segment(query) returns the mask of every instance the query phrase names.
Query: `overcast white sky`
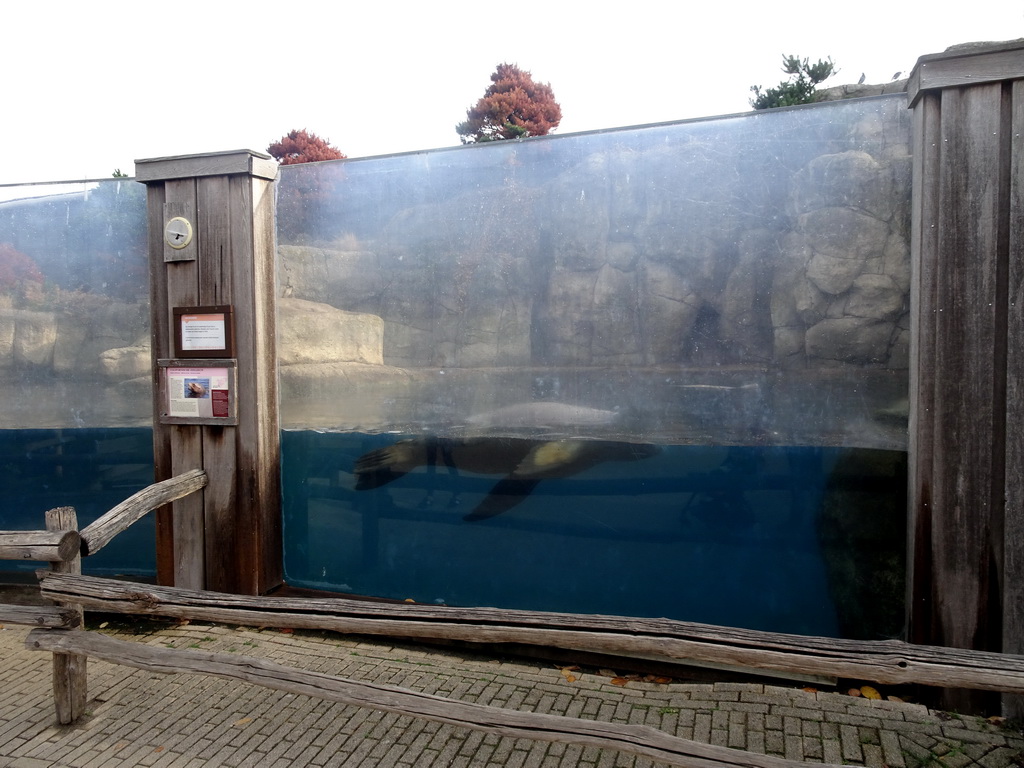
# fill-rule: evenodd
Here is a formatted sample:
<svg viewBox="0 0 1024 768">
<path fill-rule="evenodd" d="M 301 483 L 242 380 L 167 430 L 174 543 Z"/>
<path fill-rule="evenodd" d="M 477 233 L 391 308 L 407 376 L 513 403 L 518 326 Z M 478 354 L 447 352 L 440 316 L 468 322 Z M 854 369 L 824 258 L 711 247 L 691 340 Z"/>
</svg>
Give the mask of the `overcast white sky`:
<svg viewBox="0 0 1024 768">
<path fill-rule="evenodd" d="M 749 86 L 778 84 L 783 52 L 816 59 L 830 55 L 842 71 L 827 85 L 856 82 L 863 71 L 868 82 L 888 82 L 897 71 L 910 72 L 918 57 L 960 42 L 1024 38 L 1024 4 L 1019 0 L 928 3 L 867 0 L 851 3 L 643 0 L 618 3 L 566 0 L 516 4 L 422 1 L 272 3 L 180 0 L 171 3 L 47 0 L 4 4 L 0 72 L 2 96 L 0 183 L 108 177 L 116 167 L 133 176 L 135 159 L 245 148 L 262 150 L 292 128 L 308 128 L 353 157 L 457 145 L 455 126 L 486 89 L 495 66 L 506 60 L 532 72 L 536 80 L 550 83 L 564 113 L 557 134 L 748 111 Z"/>
</svg>

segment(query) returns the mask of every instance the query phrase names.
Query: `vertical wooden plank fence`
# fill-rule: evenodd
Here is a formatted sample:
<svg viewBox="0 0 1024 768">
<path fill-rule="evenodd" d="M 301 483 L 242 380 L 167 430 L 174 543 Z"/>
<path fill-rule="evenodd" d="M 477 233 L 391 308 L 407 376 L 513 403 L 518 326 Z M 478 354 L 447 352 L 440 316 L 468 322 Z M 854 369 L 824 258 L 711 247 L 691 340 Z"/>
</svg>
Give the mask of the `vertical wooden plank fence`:
<svg viewBox="0 0 1024 768">
<path fill-rule="evenodd" d="M 972 45 L 921 58 L 909 79 L 908 95 L 914 114 L 914 186 L 911 254 L 914 278 L 911 388 L 908 610 L 910 642 L 1018 654 L 1024 646 L 1021 601 L 1022 554 L 1021 505 L 1024 500 L 1022 425 L 1024 394 L 1020 384 L 1024 324 L 1020 319 L 1021 134 L 1023 130 L 1024 43 Z M 945 706 L 973 710 L 983 705 L 977 694 L 949 694 Z"/>
<path fill-rule="evenodd" d="M 1024 144 L 1021 140 L 1024 124 L 1024 79 L 1012 83 L 1011 103 L 1014 144 L 1010 159 L 1010 203 L 1008 243 L 1009 259 L 1008 288 L 1007 403 L 1006 421 L 1008 425 L 1006 462 L 1004 532 L 1007 545 L 1004 552 L 1004 597 L 1003 648 L 1006 653 L 1024 654 L 1024 548 L 1021 544 L 1024 540 Z M 1024 718 L 1024 699 L 1018 697 L 1005 709 L 1018 718 Z"/>
<path fill-rule="evenodd" d="M 274 250 L 274 186 L 278 165 L 269 156 L 245 150 L 136 161 L 136 178 L 147 185 L 150 238 L 153 371 L 155 376 L 154 425 L 156 477 L 159 481 L 194 469 L 206 469 L 210 482 L 203 492 L 174 503 L 173 510 L 157 514 L 158 579 L 160 583 L 245 594 L 260 594 L 278 585 L 282 580 L 279 469 L 279 425 L 276 375 Z M 174 361 L 174 308 L 227 305 L 233 309 L 237 425 L 161 423 L 161 413 L 166 410 L 160 396 L 158 361 Z M 163 237 L 168 220 L 181 216 L 191 224 L 194 238 L 186 247 L 171 249 Z M 202 367 L 205 361 L 189 359 L 180 365 Z"/>
</svg>

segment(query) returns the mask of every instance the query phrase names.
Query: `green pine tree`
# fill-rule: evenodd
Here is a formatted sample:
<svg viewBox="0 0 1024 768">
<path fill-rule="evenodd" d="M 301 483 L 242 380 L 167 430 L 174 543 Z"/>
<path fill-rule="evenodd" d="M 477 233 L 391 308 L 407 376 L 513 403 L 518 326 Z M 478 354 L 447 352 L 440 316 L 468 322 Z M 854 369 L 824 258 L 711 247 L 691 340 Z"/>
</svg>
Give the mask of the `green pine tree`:
<svg viewBox="0 0 1024 768">
<path fill-rule="evenodd" d="M 750 90 L 754 93 L 754 97 L 749 100 L 752 107 L 758 110 L 812 103 L 815 99 L 815 87 L 839 71 L 830 58 L 819 61 L 812 65 L 807 58 L 801 59 L 797 56 L 783 55 L 783 72 L 789 75 L 789 79 L 782 82 L 776 87 L 763 90 L 761 86 L 751 86 Z"/>
</svg>

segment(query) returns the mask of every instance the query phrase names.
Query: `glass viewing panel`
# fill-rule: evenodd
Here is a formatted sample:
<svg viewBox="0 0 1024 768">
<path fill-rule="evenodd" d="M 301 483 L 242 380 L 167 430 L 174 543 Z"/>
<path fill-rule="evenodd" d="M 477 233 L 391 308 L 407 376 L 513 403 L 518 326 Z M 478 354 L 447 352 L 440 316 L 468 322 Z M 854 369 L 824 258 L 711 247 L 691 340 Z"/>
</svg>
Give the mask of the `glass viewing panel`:
<svg viewBox="0 0 1024 768">
<path fill-rule="evenodd" d="M 5 492 L 0 511 L 0 530 L 40 530 L 46 509 L 73 505 L 81 528 L 132 494 L 153 482 L 148 265 L 145 187 L 127 178 L 70 185 L 31 185 L 0 188 L 0 376 L 4 394 L 0 417 L 0 487 Z M 147 516 L 82 565 L 86 573 L 155 575 L 153 516 Z M 0 561 L 0 570 L 33 570 L 40 565 Z"/>
<path fill-rule="evenodd" d="M 654 616 L 781 631 L 856 637 L 898 635 L 902 630 L 909 328 L 910 124 L 903 95 L 715 119 L 330 163 L 281 167 L 278 193 L 279 349 L 282 395 L 286 576 L 293 585 L 422 602 Z"/>
</svg>

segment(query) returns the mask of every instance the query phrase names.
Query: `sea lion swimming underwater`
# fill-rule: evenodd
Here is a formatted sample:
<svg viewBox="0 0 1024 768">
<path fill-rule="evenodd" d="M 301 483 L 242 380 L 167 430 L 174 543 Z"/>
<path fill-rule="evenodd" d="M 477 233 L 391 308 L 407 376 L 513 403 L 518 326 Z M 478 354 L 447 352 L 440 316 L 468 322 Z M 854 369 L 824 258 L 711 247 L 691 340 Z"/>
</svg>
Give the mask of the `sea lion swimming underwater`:
<svg viewBox="0 0 1024 768">
<path fill-rule="evenodd" d="M 502 513 L 521 503 L 543 479 L 568 477 L 605 461 L 633 461 L 648 458 L 660 451 L 655 445 L 580 439 L 546 440 L 503 437 L 468 437 L 464 438 L 425 437 L 402 440 L 390 446 L 370 451 L 356 460 L 354 471 L 357 477 L 356 490 L 366 490 L 379 487 L 418 467 L 427 466 L 447 467 L 449 473 L 504 474 L 479 505 L 462 519 L 469 521 L 482 520 Z"/>
</svg>

